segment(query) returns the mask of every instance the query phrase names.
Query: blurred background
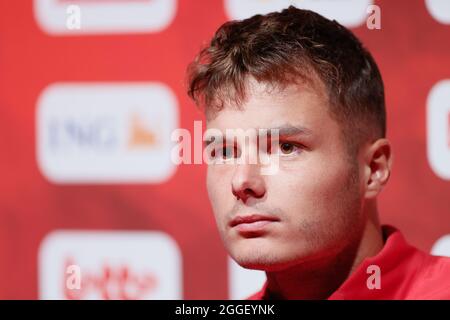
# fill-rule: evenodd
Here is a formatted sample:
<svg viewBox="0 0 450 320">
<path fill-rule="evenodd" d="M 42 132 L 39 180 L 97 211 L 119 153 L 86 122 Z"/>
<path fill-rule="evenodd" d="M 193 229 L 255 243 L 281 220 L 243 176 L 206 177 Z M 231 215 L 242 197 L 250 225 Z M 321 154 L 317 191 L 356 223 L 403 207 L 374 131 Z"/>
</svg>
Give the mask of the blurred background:
<svg viewBox="0 0 450 320">
<path fill-rule="evenodd" d="M 394 167 L 390 181 L 380 198 L 381 221 L 399 227 L 409 242 L 428 252 L 450 256 L 450 0 L 379 1 L 363 0 L 190 0 L 0 0 L 0 246 L 0 299 L 217 299 L 244 298 L 262 285 L 265 276 L 260 272 L 243 270 L 230 260 L 219 239 L 205 187 L 205 164 L 175 165 L 170 157 L 174 144 L 170 134 L 177 128 L 184 128 L 193 134 L 194 121 L 204 119 L 185 94 L 185 73 L 187 65 L 223 22 L 281 9 L 291 5 L 312 9 L 349 27 L 363 42 L 376 58 L 385 82 L 388 122 L 388 136 L 394 147 Z"/>
</svg>

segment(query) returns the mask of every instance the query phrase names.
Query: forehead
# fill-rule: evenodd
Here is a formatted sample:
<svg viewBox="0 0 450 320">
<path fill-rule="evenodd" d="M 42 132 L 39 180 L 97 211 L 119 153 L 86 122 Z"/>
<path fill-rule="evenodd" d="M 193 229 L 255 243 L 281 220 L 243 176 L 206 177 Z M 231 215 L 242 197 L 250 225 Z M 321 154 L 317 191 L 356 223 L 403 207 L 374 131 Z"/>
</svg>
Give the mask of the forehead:
<svg viewBox="0 0 450 320">
<path fill-rule="evenodd" d="M 243 129 L 254 128 L 272 128 L 287 123 L 309 129 L 313 131 L 330 124 L 330 121 L 334 122 L 329 113 L 329 103 L 325 90 L 320 86 L 298 85 L 293 84 L 282 87 L 277 87 L 267 84 L 254 81 L 250 81 L 247 86 L 245 98 L 239 106 L 231 103 L 224 103 L 223 108 L 219 111 L 211 111 L 206 113 L 207 119 L 207 127 L 223 130 L 231 128 L 239 128 Z"/>
</svg>

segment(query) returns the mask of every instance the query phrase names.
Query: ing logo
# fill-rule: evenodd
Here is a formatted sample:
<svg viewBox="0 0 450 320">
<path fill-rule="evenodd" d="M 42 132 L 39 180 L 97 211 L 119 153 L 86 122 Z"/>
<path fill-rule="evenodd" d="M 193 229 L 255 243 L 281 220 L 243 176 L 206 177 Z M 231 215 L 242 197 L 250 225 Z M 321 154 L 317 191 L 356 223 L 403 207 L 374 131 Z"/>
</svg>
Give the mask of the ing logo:
<svg viewBox="0 0 450 320">
<path fill-rule="evenodd" d="M 178 104 L 174 94 L 168 87 L 160 83 L 56 83 L 46 88 L 38 99 L 36 116 L 37 160 L 39 168 L 44 177 L 55 184 L 92 183 L 160 183 L 170 178 L 177 167 L 171 160 L 171 151 L 174 145 L 170 138 L 171 132 L 177 127 L 178 117 Z"/>
</svg>

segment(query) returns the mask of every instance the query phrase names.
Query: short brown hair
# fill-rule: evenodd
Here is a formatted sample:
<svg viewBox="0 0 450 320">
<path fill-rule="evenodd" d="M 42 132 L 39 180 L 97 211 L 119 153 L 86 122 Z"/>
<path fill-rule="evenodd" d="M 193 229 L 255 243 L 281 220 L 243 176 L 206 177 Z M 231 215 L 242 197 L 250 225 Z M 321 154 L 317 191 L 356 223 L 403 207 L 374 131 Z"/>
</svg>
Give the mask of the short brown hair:
<svg viewBox="0 0 450 320">
<path fill-rule="evenodd" d="M 188 94 L 198 106 L 218 111 L 222 109 L 225 102 L 232 102 L 238 105 L 245 99 L 246 92 L 245 85 L 250 76 L 259 81 L 283 86 L 303 80 L 311 82 L 310 74 L 314 74 L 325 84 L 331 108 L 331 115 L 343 125 L 343 132 L 347 142 L 355 143 L 357 137 L 366 139 L 370 136 L 384 137 L 386 133 L 386 120 L 384 88 L 380 72 L 373 58 L 353 33 L 335 21 L 331 21 L 312 11 L 299 9 L 292 6 L 282 11 L 261 15 L 256 15 L 245 20 L 225 22 L 216 32 L 209 45 L 202 50 L 188 68 Z"/>
</svg>

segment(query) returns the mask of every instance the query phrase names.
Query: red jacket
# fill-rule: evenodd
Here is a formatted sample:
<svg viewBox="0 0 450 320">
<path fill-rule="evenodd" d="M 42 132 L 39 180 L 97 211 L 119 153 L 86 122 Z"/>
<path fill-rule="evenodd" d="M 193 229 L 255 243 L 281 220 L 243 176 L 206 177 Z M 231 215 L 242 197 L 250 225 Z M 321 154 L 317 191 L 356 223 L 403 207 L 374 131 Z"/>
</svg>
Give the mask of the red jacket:
<svg viewBox="0 0 450 320">
<path fill-rule="evenodd" d="M 357 268 L 328 299 L 330 300 L 375 299 L 450 299 L 450 258 L 434 256 L 421 251 L 406 242 L 400 231 L 390 226 L 382 226 L 385 237 L 385 244 L 381 251 L 375 256 L 364 259 Z M 372 274 L 367 268 L 372 265 L 380 266 L 380 284 L 379 289 L 375 288 L 370 289 L 366 282 Z M 248 298 L 250 300 L 267 300 L 267 281 L 261 290 Z"/>
</svg>

